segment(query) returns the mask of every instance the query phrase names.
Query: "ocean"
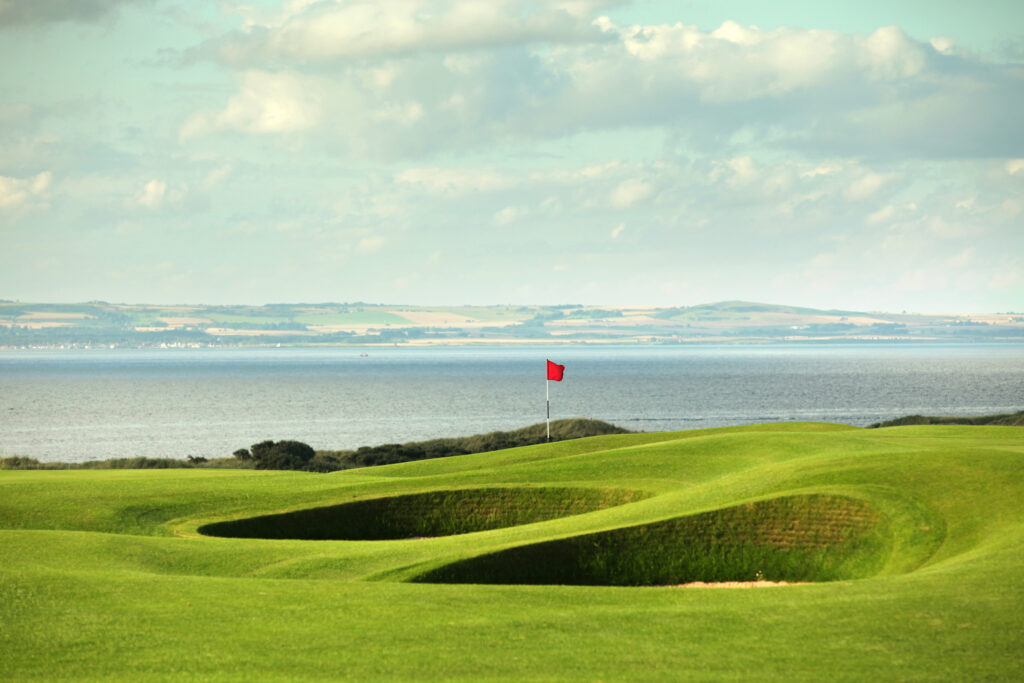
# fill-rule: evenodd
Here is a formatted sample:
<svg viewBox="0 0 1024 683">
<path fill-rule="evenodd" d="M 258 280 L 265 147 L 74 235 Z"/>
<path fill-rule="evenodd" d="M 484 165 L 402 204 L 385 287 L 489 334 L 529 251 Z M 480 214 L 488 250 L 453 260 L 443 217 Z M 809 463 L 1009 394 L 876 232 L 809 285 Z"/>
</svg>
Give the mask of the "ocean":
<svg viewBox="0 0 1024 683">
<path fill-rule="evenodd" d="M 949 344 L 880 342 L 852 344 L 801 343 L 797 344 L 644 346 L 300 348 L 0 351 L 0 453 L 72 462 L 121 457 L 227 457 L 235 450 L 266 439 L 296 439 L 319 449 L 342 449 L 519 428 L 545 420 L 545 359 L 566 365 L 564 382 L 550 382 L 551 418 L 590 417 L 638 431 L 674 430 L 781 421 L 824 421 L 860 426 L 908 414 L 970 415 L 1011 412 L 1024 408 L 1024 344 Z"/>
</svg>

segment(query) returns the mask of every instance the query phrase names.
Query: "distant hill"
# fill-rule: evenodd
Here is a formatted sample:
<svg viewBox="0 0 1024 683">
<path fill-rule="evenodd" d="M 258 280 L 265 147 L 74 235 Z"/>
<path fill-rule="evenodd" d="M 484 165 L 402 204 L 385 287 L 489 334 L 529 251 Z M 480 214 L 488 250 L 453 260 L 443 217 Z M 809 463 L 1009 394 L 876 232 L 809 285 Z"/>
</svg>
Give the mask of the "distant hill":
<svg viewBox="0 0 1024 683">
<path fill-rule="evenodd" d="M 308 303 L 243 306 L 117 304 L 98 301 L 64 304 L 0 301 L 0 348 L 249 346 L 258 345 L 395 345 L 519 343 L 660 343 L 782 341 L 946 340 L 1024 340 L 1024 313 L 929 315 L 822 309 L 743 301 L 729 301 L 677 307 L 617 307 L 571 304 L 552 306 L 466 306 L 442 307 L 349 303 Z"/>
</svg>

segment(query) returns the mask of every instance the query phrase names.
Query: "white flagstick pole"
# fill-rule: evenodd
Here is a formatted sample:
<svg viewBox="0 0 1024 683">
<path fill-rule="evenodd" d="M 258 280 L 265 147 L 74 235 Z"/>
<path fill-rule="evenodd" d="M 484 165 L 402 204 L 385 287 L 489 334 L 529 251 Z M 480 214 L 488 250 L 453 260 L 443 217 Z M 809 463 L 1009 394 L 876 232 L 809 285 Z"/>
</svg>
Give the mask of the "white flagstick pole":
<svg viewBox="0 0 1024 683">
<path fill-rule="evenodd" d="M 546 379 L 546 396 L 547 418 L 547 442 L 550 442 L 550 379 Z"/>
</svg>

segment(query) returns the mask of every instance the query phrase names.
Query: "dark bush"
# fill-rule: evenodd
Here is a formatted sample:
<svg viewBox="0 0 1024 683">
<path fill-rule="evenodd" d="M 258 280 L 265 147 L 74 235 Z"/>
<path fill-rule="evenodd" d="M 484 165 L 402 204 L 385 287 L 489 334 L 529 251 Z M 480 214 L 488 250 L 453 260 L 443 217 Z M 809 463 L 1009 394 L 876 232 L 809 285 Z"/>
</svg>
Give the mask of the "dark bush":
<svg viewBox="0 0 1024 683">
<path fill-rule="evenodd" d="M 43 465 L 38 459 L 22 456 L 11 456 L 9 457 L 0 458 L 0 469 L 5 470 L 28 470 L 41 469 Z"/>
<path fill-rule="evenodd" d="M 193 464 L 183 460 L 168 458 L 152 458 L 140 456 L 129 458 L 115 458 L 98 461 L 91 461 L 75 464 L 74 469 L 164 469 L 191 468 Z"/>
<path fill-rule="evenodd" d="M 316 454 L 313 448 L 302 442 L 286 440 L 276 442 L 266 441 L 253 445 L 250 450 L 252 457 L 256 462 L 256 469 L 283 470 L 305 470 Z"/>
<path fill-rule="evenodd" d="M 305 469 L 312 472 L 318 472 L 325 473 L 345 469 L 345 466 L 335 453 L 326 451 L 318 451 L 313 458 L 307 465 Z"/>
</svg>

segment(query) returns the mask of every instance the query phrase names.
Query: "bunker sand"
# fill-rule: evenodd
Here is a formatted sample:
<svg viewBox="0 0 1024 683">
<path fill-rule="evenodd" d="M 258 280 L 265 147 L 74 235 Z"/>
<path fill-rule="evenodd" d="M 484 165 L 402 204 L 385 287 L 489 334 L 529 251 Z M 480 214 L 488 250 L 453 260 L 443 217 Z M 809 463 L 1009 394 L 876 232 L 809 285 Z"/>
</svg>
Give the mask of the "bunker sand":
<svg viewBox="0 0 1024 683">
<path fill-rule="evenodd" d="M 808 585 L 810 582 L 765 581 L 765 579 L 760 581 L 752 581 L 740 582 L 736 581 L 720 582 L 703 582 L 699 581 L 680 584 L 673 586 L 679 588 L 758 588 L 801 585 Z"/>
</svg>

